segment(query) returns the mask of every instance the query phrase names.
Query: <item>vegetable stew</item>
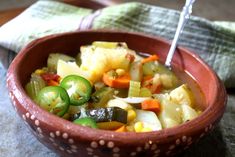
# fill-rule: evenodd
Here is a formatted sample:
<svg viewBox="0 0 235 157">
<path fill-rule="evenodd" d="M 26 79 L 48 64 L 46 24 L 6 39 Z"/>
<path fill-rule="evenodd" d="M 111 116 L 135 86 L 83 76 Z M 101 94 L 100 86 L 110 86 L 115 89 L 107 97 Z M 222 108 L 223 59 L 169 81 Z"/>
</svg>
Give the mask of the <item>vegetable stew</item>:
<svg viewBox="0 0 235 157">
<path fill-rule="evenodd" d="M 62 118 L 69 120 L 75 124 L 98 129 L 110 130 L 118 132 L 144 132 L 155 131 L 176 126 L 196 118 L 203 111 L 203 95 L 197 86 L 185 72 L 173 72 L 160 63 L 159 58 L 157 54 L 146 57 L 141 56 L 133 50 L 129 49 L 126 43 L 122 42 L 114 42 L 96 41 L 89 45 L 81 46 L 80 51 L 75 57 L 59 53 L 51 53 L 48 57 L 47 66 L 38 69 L 33 72 L 29 81 L 25 87 L 27 94 L 43 109 Z"/>
</svg>

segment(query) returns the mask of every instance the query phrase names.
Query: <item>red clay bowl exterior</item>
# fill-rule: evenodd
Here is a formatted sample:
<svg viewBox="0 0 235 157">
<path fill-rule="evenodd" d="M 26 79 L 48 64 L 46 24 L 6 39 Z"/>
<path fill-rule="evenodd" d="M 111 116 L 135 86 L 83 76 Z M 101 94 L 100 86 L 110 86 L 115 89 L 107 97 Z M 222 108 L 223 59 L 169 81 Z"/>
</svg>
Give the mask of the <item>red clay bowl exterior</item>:
<svg viewBox="0 0 235 157">
<path fill-rule="evenodd" d="M 173 60 L 173 66 L 178 69 L 184 70 L 194 78 L 199 85 L 206 98 L 207 107 L 200 116 L 191 121 L 172 128 L 159 131 L 144 133 L 132 133 L 128 132 L 122 133 L 93 129 L 77 125 L 49 113 L 43 110 L 32 101 L 27 95 L 24 90 L 25 85 L 29 79 L 31 73 L 36 69 L 46 65 L 46 61 L 49 53 L 58 52 L 73 55 L 77 54 L 81 45 L 89 44 L 93 41 L 97 40 L 114 41 L 123 41 L 127 43 L 130 48 L 140 52 L 146 52 L 157 53 L 164 62 L 170 45 L 167 41 L 156 37 L 147 36 L 142 34 L 114 31 L 95 30 L 97 31 L 86 31 L 67 33 L 45 37 L 32 42 L 18 54 L 10 66 L 7 76 L 7 83 L 11 100 L 16 110 L 22 119 L 29 127 L 38 140 L 62 156 L 93 157 L 142 157 L 172 156 L 187 148 L 191 145 L 210 132 L 219 121 L 223 115 L 227 100 L 226 92 L 224 86 L 210 67 L 201 60 L 199 56 L 183 48 L 178 48 Z"/>
</svg>

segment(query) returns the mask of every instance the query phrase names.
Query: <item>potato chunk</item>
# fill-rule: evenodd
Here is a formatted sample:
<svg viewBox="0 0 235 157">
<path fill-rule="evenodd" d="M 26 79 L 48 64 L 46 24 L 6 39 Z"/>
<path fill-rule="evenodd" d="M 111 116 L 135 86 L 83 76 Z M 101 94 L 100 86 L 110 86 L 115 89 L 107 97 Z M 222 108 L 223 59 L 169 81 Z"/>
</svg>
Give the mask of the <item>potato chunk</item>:
<svg viewBox="0 0 235 157">
<path fill-rule="evenodd" d="M 184 84 L 179 87 L 175 89 L 170 92 L 170 97 L 171 101 L 181 105 L 188 105 L 192 107 L 193 105 L 194 107 L 194 98 L 192 92 L 189 87 L 185 84 Z"/>
</svg>

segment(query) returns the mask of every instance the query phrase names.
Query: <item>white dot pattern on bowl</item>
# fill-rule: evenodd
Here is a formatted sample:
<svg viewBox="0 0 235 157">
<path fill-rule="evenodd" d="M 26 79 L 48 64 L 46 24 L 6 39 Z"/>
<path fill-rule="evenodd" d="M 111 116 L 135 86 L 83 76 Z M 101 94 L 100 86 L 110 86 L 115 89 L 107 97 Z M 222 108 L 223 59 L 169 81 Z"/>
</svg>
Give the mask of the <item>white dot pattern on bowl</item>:
<svg viewBox="0 0 235 157">
<path fill-rule="evenodd" d="M 120 157 L 120 154 L 113 154 L 113 157 Z"/>
<path fill-rule="evenodd" d="M 39 120 L 36 119 L 35 115 L 32 114 L 31 116 L 29 112 L 28 112 L 24 114 L 22 114 L 22 118 L 23 118 L 25 124 L 28 125 L 30 124 L 26 121 L 29 120 L 30 120 L 34 122 L 36 129 L 35 127 L 36 132 L 33 132 L 34 134 L 40 138 L 44 138 L 43 132 L 40 126 L 38 125 L 40 125 Z"/>
<path fill-rule="evenodd" d="M 55 140 L 53 138 L 49 137 L 49 139 L 51 142 L 55 142 Z"/>
<path fill-rule="evenodd" d="M 114 143 L 110 141 L 107 143 L 107 147 L 109 148 L 113 148 L 114 147 Z"/>
<path fill-rule="evenodd" d="M 57 131 L 55 132 L 56 136 L 60 136 L 61 132 L 60 134 L 60 131 Z"/>
<path fill-rule="evenodd" d="M 142 147 L 137 147 L 136 150 L 138 152 L 142 151 Z"/>
<path fill-rule="evenodd" d="M 40 123 L 39 120 L 35 120 L 35 125 L 38 126 L 39 126 Z"/>
<path fill-rule="evenodd" d="M 181 143 L 180 139 L 177 139 L 175 143 L 177 144 L 175 145 L 179 145 Z"/>
<path fill-rule="evenodd" d="M 26 116 L 28 119 L 30 115 L 27 111 Z"/>
<path fill-rule="evenodd" d="M 69 138 L 68 142 L 71 144 L 75 143 L 73 142 L 75 141 L 71 138 Z"/>
<path fill-rule="evenodd" d="M 49 134 L 51 138 L 55 138 L 55 134 L 53 132 L 49 132 L 51 133 Z"/>
<path fill-rule="evenodd" d="M 187 141 L 187 137 L 186 136 L 182 136 L 182 142 L 186 142 Z"/>
<path fill-rule="evenodd" d="M 115 157 L 120 157 L 119 151 L 120 153 L 120 148 L 116 146 L 115 145 L 113 141 L 106 141 L 102 139 L 101 140 L 97 141 L 99 142 L 93 141 L 90 143 L 90 147 L 88 147 L 86 148 L 88 156 L 89 155 L 94 156 L 98 155 L 96 154 L 96 150 L 100 149 L 97 147 L 101 147 L 101 148 L 105 147 L 113 151 L 109 152 L 112 153 L 110 156 Z"/>
<path fill-rule="evenodd" d="M 212 124 L 210 124 L 209 127 L 210 131 L 212 128 Z"/>
<path fill-rule="evenodd" d="M 70 138 L 68 133 L 62 133 L 58 130 L 54 132 L 50 132 L 49 135 L 49 139 L 55 147 L 57 147 L 62 151 L 66 151 L 67 153 L 72 154 L 73 152 L 76 153 L 77 151 L 77 147 L 78 146 L 74 145 L 74 140 L 71 138 Z M 56 144 L 56 139 L 58 138 L 64 138 L 62 139 L 66 140 L 66 138 L 68 143 L 66 143 L 66 146 L 62 146 L 57 143 Z"/>
<path fill-rule="evenodd" d="M 38 133 L 42 134 L 42 129 L 39 127 L 37 127 L 37 129 Z"/>
<path fill-rule="evenodd" d="M 68 137 L 68 134 L 67 133 L 63 133 L 62 137 L 65 139 L 69 138 Z"/>
<path fill-rule="evenodd" d="M 205 134 L 203 133 L 201 133 L 200 138 L 204 137 Z"/>
<path fill-rule="evenodd" d="M 65 150 L 70 154 L 73 152 L 70 150 Z"/>
<path fill-rule="evenodd" d="M 91 152 L 95 151 L 91 148 L 90 147 L 86 148 L 87 152 Z"/>
<path fill-rule="evenodd" d="M 138 153 L 141 153 L 142 151 L 146 152 L 144 151 L 149 152 L 153 152 L 154 154 L 152 155 L 157 156 L 160 154 L 160 148 L 159 150 L 157 144 L 152 141 L 149 141 L 145 143 L 143 147 L 140 146 L 136 147 L 136 151 L 134 151 L 129 154 L 131 156 L 135 156 L 140 154 Z"/>
<path fill-rule="evenodd" d="M 59 149 L 62 151 L 66 150 L 64 148 L 60 146 Z"/>
<path fill-rule="evenodd" d="M 120 150 L 118 147 L 114 147 L 112 151 L 115 153 L 119 152 Z"/>
<path fill-rule="evenodd" d="M 32 114 L 30 118 L 32 119 L 30 120 L 32 120 L 36 119 L 35 118 L 34 114 L 33 116 Z"/>
<path fill-rule="evenodd" d="M 99 143 L 101 146 L 104 145 L 105 145 L 105 141 L 104 140 L 100 140 Z"/>
<path fill-rule="evenodd" d="M 132 156 L 136 156 L 137 153 L 135 152 L 131 152 L 130 156 L 131 155 Z"/>
<path fill-rule="evenodd" d="M 23 113 L 22 117 L 24 120 L 25 122 L 26 118 L 26 117 Z"/>
<path fill-rule="evenodd" d="M 169 150 L 173 150 L 175 147 L 175 145 L 171 145 L 169 148 Z"/>
<path fill-rule="evenodd" d="M 77 149 L 77 146 L 75 145 L 71 145 L 72 150 L 73 149 Z"/>
<path fill-rule="evenodd" d="M 93 148 L 97 148 L 98 147 L 98 143 L 94 141 L 92 142 L 91 142 L 90 146 Z"/>
<path fill-rule="evenodd" d="M 70 150 L 75 153 L 78 151 L 75 149 Z"/>
</svg>

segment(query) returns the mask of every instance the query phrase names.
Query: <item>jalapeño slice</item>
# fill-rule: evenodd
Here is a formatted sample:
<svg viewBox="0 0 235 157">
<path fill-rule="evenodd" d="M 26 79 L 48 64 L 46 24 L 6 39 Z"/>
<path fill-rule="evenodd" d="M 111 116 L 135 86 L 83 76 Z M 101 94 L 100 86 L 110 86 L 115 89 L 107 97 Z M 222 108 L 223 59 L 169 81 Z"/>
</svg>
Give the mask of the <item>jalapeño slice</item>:
<svg viewBox="0 0 235 157">
<path fill-rule="evenodd" d="M 66 91 L 66 90 L 61 87 L 57 86 L 48 86 L 46 87 L 45 87 L 41 90 L 40 91 L 36 98 L 36 102 L 40 107 L 49 112 L 61 117 L 62 116 L 66 113 L 69 107 L 70 101 L 69 102 L 69 97 Z"/>
<path fill-rule="evenodd" d="M 60 85 L 66 90 L 70 98 L 70 101 L 71 105 L 75 105 L 76 106 L 81 105 L 88 101 L 90 98 L 91 93 L 92 91 L 92 87 L 89 81 L 82 77 L 77 75 L 68 75 L 70 76 L 66 76 L 62 81 Z"/>
<path fill-rule="evenodd" d="M 77 119 L 73 121 L 73 123 L 88 127 L 93 128 L 98 128 L 96 123 L 95 120 L 89 117 L 85 117 L 83 118 Z"/>
</svg>

